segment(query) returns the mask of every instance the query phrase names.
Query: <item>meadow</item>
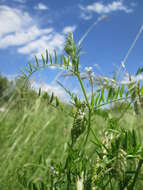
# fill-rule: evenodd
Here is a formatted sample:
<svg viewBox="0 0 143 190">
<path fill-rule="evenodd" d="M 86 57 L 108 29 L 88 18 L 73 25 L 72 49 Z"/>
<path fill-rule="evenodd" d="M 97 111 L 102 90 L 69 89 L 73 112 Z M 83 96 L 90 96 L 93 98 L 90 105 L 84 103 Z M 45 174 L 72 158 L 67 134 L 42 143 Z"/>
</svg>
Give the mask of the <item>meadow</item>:
<svg viewBox="0 0 143 190">
<path fill-rule="evenodd" d="M 0 88 L 4 91 L 1 95 L 0 103 L 2 110 L 0 114 L 0 189 L 10 190 L 76 190 L 138 190 L 142 189 L 143 183 L 142 173 L 143 171 L 142 166 L 143 162 L 142 125 L 143 90 L 141 81 L 133 81 L 129 75 L 129 81 L 125 84 L 117 81 L 115 76 L 112 78 L 94 76 L 91 68 L 85 68 L 84 72 L 80 70 L 80 44 L 75 44 L 72 33 L 67 36 L 65 47 L 65 54 L 62 54 L 59 61 L 55 50 L 53 56 L 46 50 L 46 57 L 41 54 L 42 63 L 40 63 L 36 56 L 33 64 L 29 63 L 22 76 L 18 79 L 14 85 L 13 91 L 8 96 L 5 92 L 12 84 L 7 85 L 7 88 Z M 67 74 L 78 79 L 83 96 L 84 97 L 80 98 L 65 87 L 60 82 L 59 84 L 66 92 L 70 98 L 70 103 L 64 103 L 57 97 L 54 94 L 50 95 L 46 92 L 34 92 L 31 88 L 28 80 L 33 73 L 38 72 L 39 69 L 53 66 L 64 69 Z M 85 79 L 89 83 L 91 91 L 90 95 L 86 93 L 85 84 Z M 143 69 L 139 68 L 136 75 L 142 74 Z M 0 82 L 4 86 L 7 82 Z M 0 81 L 4 81 L 3 76 Z"/>
<path fill-rule="evenodd" d="M 41 162 L 46 162 L 47 171 L 51 167 L 51 163 L 64 164 L 66 158 L 67 152 L 67 144 L 69 140 L 70 135 L 70 131 L 72 127 L 73 120 L 69 115 L 68 117 L 61 111 L 52 107 L 52 106 L 46 104 L 45 99 L 44 101 L 40 98 L 36 98 L 32 106 L 26 106 L 22 105 L 23 109 L 19 108 L 20 107 L 14 105 L 9 109 L 9 103 L 4 103 L 5 111 L 0 113 L 0 156 L 1 154 L 0 161 L 0 188 L 7 190 L 11 189 L 20 190 L 28 189 L 23 187 L 20 182 L 18 178 L 18 171 L 24 176 L 24 168 L 26 168 L 28 174 L 29 180 L 33 178 L 40 178 L 46 180 L 47 175 L 45 169 L 39 166 L 45 165 Z M 142 115 L 136 116 L 133 109 L 131 107 L 124 115 L 121 119 L 118 127 L 131 130 L 135 129 L 137 133 L 139 141 L 142 143 L 142 138 L 143 134 L 142 129 Z M 101 114 L 97 115 L 95 113 L 92 123 L 92 127 L 96 135 L 102 137 L 104 133 L 103 132 L 107 126 L 107 123 Z M 121 115 L 121 112 L 124 112 L 124 105 L 119 105 L 118 107 L 111 108 L 107 111 L 113 116 L 117 117 Z M 89 155 L 96 154 L 95 148 L 92 139 L 94 142 L 94 138 L 95 137 L 91 136 L 86 148 Z M 69 109 L 70 112 L 71 108 L 69 106 L 65 105 L 65 110 Z M 30 169 L 30 164 L 33 168 L 33 170 Z"/>
</svg>

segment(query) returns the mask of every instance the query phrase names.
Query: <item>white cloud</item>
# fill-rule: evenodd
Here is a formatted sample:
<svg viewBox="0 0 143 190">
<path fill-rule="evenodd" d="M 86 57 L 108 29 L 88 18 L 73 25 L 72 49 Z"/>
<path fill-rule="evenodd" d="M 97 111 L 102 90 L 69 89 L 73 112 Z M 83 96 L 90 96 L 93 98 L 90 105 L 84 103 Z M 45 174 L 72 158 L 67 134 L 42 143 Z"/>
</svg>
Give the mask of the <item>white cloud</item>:
<svg viewBox="0 0 143 190">
<path fill-rule="evenodd" d="M 65 39 L 63 35 L 56 33 L 58 34 L 51 34 L 47 36 L 41 36 L 41 38 L 33 41 L 29 43 L 22 47 L 18 48 L 18 52 L 24 54 L 38 54 L 36 55 L 40 58 L 41 53 L 46 51 L 45 50 L 45 49 L 49 49 L 47 50 L 51 52 L 55 49 L 59 52 L 63 50 L 64 46 L 64 39 Z"/>
<path fill-rule="evenodd" d="M 45 11 L 43 10 L 48 10 L 48 8 L 45 4 L 41 3 L 38 4 L 38 5 L 34 7 L 34 9 L 39 10 L 43 11 L 41 10 Z"/>
<path fill-rule="evenodd" d="M 50 96 L 53 92 L 55 97 L 56 96 L 63 101 L 66 101 L 67 100 L 67 96 L 66 93 L 63 88 L 58 85 L 59 84 L 55 84 L 51 83 L 53 84 L 48 84 L 44 82 L 45 83 L 38 83 L 34 81 L 31 81 L 31 83 L 32 87 L 36 90 L 39 90 L 40 87 L 42 91 L 48 92 L 48 93 Z"/>
<path fill-rule="evenodd" d="M 42 52 L 45 52 L 46 47 L 51 53 L 55 48 L 57 50 L 57 54 L 58 53 L 63 50 L 64 46 L 64 39 L 65 39 L 63 35 L 56 33 L 58 34 L 51 35 L 53 34 L 51 34 L 47 36 L 43 36 L 39 39 L 33 41 L 29 43 L 22 47 L 18 48 L 18 52 L 24 54 L 36 54 L 39 59 L 40 57 Z"/>
<path fill-rule="evenodd" d="M 74 31 L 76 28 L 76 26 L 68 26 L 64 28 L 61 32 L 56 32 L 53 27 L 50 27 L 42 28 L 38 25 L 38 21 L 33 18 L 28 12 L 24 12 L 20 9 L 14 8 L 12 8 L 8 6 L 0 6 L 0 49 L 2 49 L 10 47 L 15 47 L 17 48 L 17 52 L 21 54 L 34 55 L 32 54 L 41 55 L 47 48 L 49 51 L 53 51 L 53 49 L 56 49 L 58 53 L 62 51 L 64 47 L 65 37 L 65 33 L 69 31 Z"/>
<path fill-rule="evenodd" d="M 20 10 L 13 8 L 9 8 L 11 7 L 1 5 L 0 8 L 0 38 L 3 35 L 5 35 L 9 33 L 18 32 L 24 28 L 26 28 L 31 24 L 32 20 L 28 13 L 20 11 Z"/>
<path fill-rule="evenodd" d="M 124 84 L 128 84 L 133 82 L 142 81 L 143 81 L 143 74 L 138 74 L 140 75 L 131 75 L 131 77 L 130 75 L 131 81 L 129 80 L 129 76 L 125 76 L 123 79 L 123 81 L 122 79 L 120 83 Z"/>
<path fill-rule="evenodd" d="M 130 8 L 123 3 L 123 1 L 119 0 L 118 1 L 114 1 L 110 3 L 106 4 L 104 4 L 101 2 L 96 2 L 92 4 L 90 4 L 86 6 L 79 5 L 79 7 L 81 10 L 81 17 L 86 20 L 88 20 L 92 18 L 92 14 L 94 13 L 102 15 L 100 14 L 108 14 L 112 12 L 118 11 L 122 11 L 126 13 L 130 13 L 134 10 Z"/>
<path fill-rule="evenodd" d="M 105 5 L 102 3 L 95 3 L 91 5 L 90 5 L 87 7 L 88 11 L 95 12 L 99 14 L 107 14 L 114 11 L 123 11 L 127 13 L 131 12 L 131 9 L 127 8 L 124 4 L 123 6 L 123 2 L 119 1 L 114 1 L 110 4 Z"/>
<path fill-rule="evenodd" d="M 18 48 L 18 53 L 25 54 L 29 54 L 31 55 L 36 54 L 39 59 L 41 57 L 41 53 L 45 52 L 45 51 L 47 48 L 49 52 L 53 52 L 54 49 L 56 49 L 58 55 L 63 49 L 64 47 L 65 38 L 64 35 L 62 35 L 58 33 L 52 33 L 46 36 L 44 35 L 40 37 L 40 38 L 30 42 L 23 46 Z"/>
<path fill-rule="evenodd" d="M 16 33 L 12 34 L 7 35 L 1 39 L 0 48 L 6 48 L 10 46 L 16 46 L 23 45 L 31 41 L 35 40 L 38 36 L 51 33 L 53 30 L 52 28 L 44 29 L 40 29 L 36 26 L 31 26 L 33 27 L 29 27 L 26 31 L 14 32 Z"/>
<path fill-rule="evenodd" d="M 84 11 L 82 12 L 81 13 L 80 17 L 85 20 L 90 20 L 92 18 L 92 14 L 90 13 L 85 13 Z"/>
<path fill-rule="evenodd" d="M 72 32 L 72 33 L 76 30 L 76 26 L 74 25 L 72 26 L 67 26 L 63 29 L 63 33 L 68 34 L 66 33 Z"/>
</svg>

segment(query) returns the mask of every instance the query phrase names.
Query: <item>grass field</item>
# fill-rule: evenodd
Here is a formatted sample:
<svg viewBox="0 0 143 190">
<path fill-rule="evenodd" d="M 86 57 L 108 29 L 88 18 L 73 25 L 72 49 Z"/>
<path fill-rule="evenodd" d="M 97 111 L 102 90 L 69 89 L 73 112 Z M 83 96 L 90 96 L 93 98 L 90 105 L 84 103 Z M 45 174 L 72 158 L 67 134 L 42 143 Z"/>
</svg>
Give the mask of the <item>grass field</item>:
<svg viewBox="0 0 143 190">
<path fill-rule="evenodd" d="M 97 77 L 91 67 L 86 67 L 83 72 L 80 69 L 79 61 L 80 51 L 80 47 L 74 43 L 73 35 L 70 32 L 66 39 L 65 50 L 67 57 L 61 54 L 60 65 L 57 61 L 57 55 L 55 51 L 54 58 L 46 50 L 46 58 L 42 55 L 42 61 L 40 65 L 36 56 L 34 64 L 29 63 L 22 76 L 17 79 L 10 94 L 3 90 L 0 101 L 0 164 L 0 189 L 5 190 L 88 190 L 138 190 L 142 189 L 143 183 L 142 173 L 143 157 L 143 147 L 142 140 L 143 134 L 142 129 L 143 87 L 141 81 L 131 80 L 130 75 L 126 84 L 122 81 L 117 81 L 116 77 L 110 78 L 101 76 Z M 70 91 L 59 82 L 58 83 L 65 91 L 69 95 L 71 104 L 67 104 L 60 101 L 58 97 L 53 94 L 43 93 L 40 88 L 38 93 L 32 89 L 29 79 L 33 73 L 43 68 L 52 66 L 63 69 L 69 74 L 77 78 L 82 94 L 82 99 Z M 13 84 L 6 79 L 1 78 L 1 83 L 2 89 L 8 89 Z M 87 92 L 85 80 L 87 80 L 91 90 L 90 94 Z M 142 73 L 143 69 L 139 67 L 136 76 Z"/>
<path fill-rule="evenodd" d="M 16 171 L 19 167 L 23 167 L 24 164 L 28 163 L 36 163 L 40 156 L 44 155 L 49 163 L 52 160 L 60 161 L 60 160 L 64 159 L 66 142 L 68 141 L 69 135 L 68 136 L 71 126 L 71 118 L 63 116 L 60 112 L 51 107 L 41 106 L 39 100 L 37 100 L 32 108 L 27 108 L 24 110 L 18 110 L 16 106 L 16 108 L 12 108 L 7 111 L 8 108 L 6 108 L 6 111 L 0 113 L 0 164 L 1 162 L 0 169 L 0 189 L 21 189 L 17 181 Z"/>
<path fill-rule="evenodd" d="M 0 189 L 5 190 L 24 190 L 23 186 L 19 183 L 17 175 L 19 169 L 24 167 L 25 164 L 33 164 L 37 165 L 42 155 L 44 157 L 48 166 L 52 162 L 60 163 L 64 163 L 66 154 L 67 144 L 69 140 L 69 136 L 72 124 L 73 121 L 71 117 L 66 115 L 61 111 L 45 104 L 40 99 L 36 99 L 32 106 L 23 106 L 22 109 L 17 106 L 12 106 L 12 103 L 3 105 L 6 109 L 0 112 L 0 165 Z M 120 126 L 124 128 L 135 128 L 139 137 L 142 141 L 142 119 L 141 115 L 136 117 L 134 113 L 131 109 L 120 119 Z M 102 132 L 106 126 L 106 121 L 100 116 L 95 116 L 92 121 L 92 127 L 96 134 L 100 135 L 102 138 Z M 39 170 L 39 167 L 35 167 L 37 168 L 29 174 L 30 177 L 37 176 L 44 176 L 45 175 L 43 170 Z M 88 143 L 87 147 L 87 151 L 89 154 L 93 151 L 94 153 L 94 147 L 90 141 L 93 138 L 91 137 Z M 123 109 L 114 111 L 116 110 L 110 110 L 111 115 L 117 116 L 121 115 L 124 110 Z M 63 108 L 68 112 L 71 108 L 67 105 Z"/>
</svg>

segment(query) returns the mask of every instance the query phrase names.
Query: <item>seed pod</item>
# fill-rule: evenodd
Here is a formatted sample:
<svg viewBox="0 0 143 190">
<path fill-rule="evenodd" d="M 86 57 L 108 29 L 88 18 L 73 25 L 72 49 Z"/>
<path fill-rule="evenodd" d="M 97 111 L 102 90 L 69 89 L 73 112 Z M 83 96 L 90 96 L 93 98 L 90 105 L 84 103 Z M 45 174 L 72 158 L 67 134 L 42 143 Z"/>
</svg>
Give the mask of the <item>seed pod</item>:
<svg viewBox="0 0 143 190">
<path fill-rule="evenodd" d="M 80 113 L 79 115 L 79 112 L 75 114 L 77 115 L 75 116 L 73 126 L 71 132 L 72 141 L 72 145 L 75 144 L 80 135 L 84 132 L 85 128 L 85 118 L 84 113 Z"/>
</svg>

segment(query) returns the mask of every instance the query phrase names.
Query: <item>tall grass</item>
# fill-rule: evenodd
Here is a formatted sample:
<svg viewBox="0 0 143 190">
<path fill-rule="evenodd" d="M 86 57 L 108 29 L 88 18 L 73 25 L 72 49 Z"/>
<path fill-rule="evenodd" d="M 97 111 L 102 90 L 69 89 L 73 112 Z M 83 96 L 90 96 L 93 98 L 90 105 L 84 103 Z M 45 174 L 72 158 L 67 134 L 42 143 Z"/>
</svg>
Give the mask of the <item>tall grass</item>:
<svg viewBox="0 0 143 190">
<path fill-rule="evenodd" d="M 12 108 L 7 112 L 0 113 L 0 118 L 3 118 L 0 123 L 0 155 L 1 155 L 0 159 L 1 163 L 0 168 L 0 187 L 3 189 L 20 189 L 20 185 L 18 185 L 17 178 L 17 169 L 23 167 L 27 163 L 33 163 L 37 164 L 38 159 L 43 155 L 47 157 L 47 162 L 54 160 L 60 161 L 64 158 L 66 143 L 69 137 L 68 138 L 69 131 L 71 127 L 71 119 L 66 117 L 62 115 L 60 111 L 55 111 L 51 106 L 47 106 L 42 103 L 40 98 L 33 103 L 32 108 L 26 108 L 22 110 L 17 107 Z"/>
</svg>

